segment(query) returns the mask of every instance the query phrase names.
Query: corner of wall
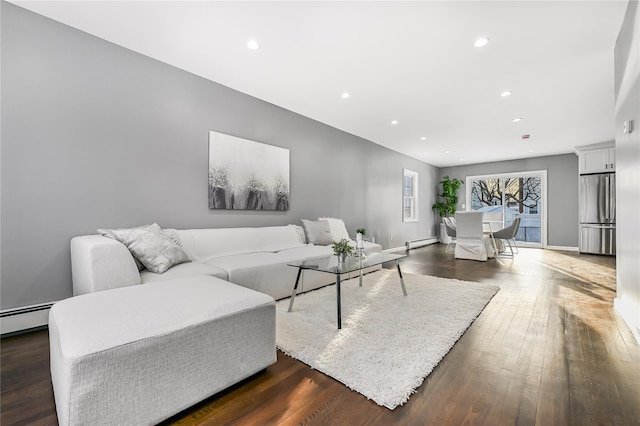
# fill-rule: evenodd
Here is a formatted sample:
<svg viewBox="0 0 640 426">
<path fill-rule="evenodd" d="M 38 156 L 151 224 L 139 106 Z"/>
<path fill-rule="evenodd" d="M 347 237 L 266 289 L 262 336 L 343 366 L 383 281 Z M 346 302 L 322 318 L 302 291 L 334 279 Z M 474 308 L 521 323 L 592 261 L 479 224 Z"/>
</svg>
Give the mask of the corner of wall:
<svg viewBox="0 0 640 426">
<path fill-rule="evenodd" d="M 633 306 L 632 303 L 628 303 L 624 301 L 626 299 L 621 299 L 617 297 L 614 300 L 614 305 L 615 309 L 625 322 L 636 340 L 636 342 L 640 344 L 640 315 Z"/>
</svg>

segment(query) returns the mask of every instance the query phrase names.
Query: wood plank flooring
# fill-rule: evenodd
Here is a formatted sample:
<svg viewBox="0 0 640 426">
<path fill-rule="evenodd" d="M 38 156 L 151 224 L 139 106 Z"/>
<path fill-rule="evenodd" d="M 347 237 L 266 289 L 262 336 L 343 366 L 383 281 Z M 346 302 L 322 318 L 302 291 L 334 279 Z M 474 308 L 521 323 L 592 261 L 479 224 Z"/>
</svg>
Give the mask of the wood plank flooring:
<svg viewBox="0 0 640 426">
<path fill-rule="evenodd" d="M 444 245 L 432 245 L 412 251 L 402 264 L 403 272 L 478 281 L 499 285 L 501 289 L 470 328 L 405 405 L 390 411 L 349 390 L 340 383 L 279 352 L 277 362 L 264 371 L 168 420 L 167 425 L 280 425 L 307 424 L 342 425 L 640 425 L 640 348 L 613 306 L 616 279 L 614 258 L 550 250 L 522 249 L 514 259 L 501 259 L 484 262 L 457 260 L 444 252 Z M 24 335 L 6 338 L 1 341 L 2 382 L 1 425 L 44 425 L 57 424 L 49 374 L 47 330 Z"/>
</svg>

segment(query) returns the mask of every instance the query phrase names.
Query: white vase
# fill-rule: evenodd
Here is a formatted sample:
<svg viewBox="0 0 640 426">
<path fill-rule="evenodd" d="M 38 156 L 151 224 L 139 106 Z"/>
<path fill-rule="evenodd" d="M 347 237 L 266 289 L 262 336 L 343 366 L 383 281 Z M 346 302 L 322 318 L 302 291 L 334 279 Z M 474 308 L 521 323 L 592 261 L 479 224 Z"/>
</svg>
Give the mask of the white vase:
<svg viewBox="0 0 640 426">
<path fill-rule="evenodd" d="M 447 234 L 445 225 L 443 224 L 445 223 L 441 223 L 440 226 L 440 242 L 443 244 L 450 244 L 451 242 L 451 237 Z"/>
</svg>

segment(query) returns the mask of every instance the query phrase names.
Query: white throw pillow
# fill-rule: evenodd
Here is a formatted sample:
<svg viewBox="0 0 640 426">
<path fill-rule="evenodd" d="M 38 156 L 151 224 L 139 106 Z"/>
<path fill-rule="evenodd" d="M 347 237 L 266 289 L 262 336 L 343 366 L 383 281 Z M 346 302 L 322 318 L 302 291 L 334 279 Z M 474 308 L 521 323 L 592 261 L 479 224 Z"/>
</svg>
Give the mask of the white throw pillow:
<svg viewBox="0 0 640 426">
<path fill-rule="evenodd" d="M 104 236 L 117 240 L 126 246 L 135 258 L 141 262 L 149 271 L 157 273 L 163 273 L 171 267 L 175 265 L 190 261 L 184 250 L 168 237 L 157 224 L 153 224 L 129 229 L 98 229 L 97 232 Z"/>
<path fill-rule="evenodd" d="M 307 238 L 308 242 L 319 245 L 327 245 L 332 244 L 334 240 L 329 226 L 329 222 L 325 220 L 317 221 L 313 221 L 301 219 Z"/>
<path fill-rule="evenodd" d="M 351 240 L 343 220 L 341 219 L 325 217 L 321 217 L 317 220 L 325 220 L 329 223 L 330 233 L 331 231 L 333 241 L 339 241 L 343 239 Z"/>
</svg>

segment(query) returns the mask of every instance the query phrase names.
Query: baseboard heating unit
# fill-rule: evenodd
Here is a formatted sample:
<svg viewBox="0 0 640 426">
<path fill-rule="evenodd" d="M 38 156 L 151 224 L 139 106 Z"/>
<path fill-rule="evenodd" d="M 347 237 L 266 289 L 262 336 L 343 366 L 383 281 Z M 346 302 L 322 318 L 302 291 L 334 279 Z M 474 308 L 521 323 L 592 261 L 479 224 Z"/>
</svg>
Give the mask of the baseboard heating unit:
<svg viewBox="0 0 640 426">
<path fill-rule="evenodd" d="M 430 238 L 419 239 L 411 241 L 406 241 L 405 246 L 406 251 L 424 246 L 433 244 L 438 242 L 438 239 L 434 237 L 428 237 Z"/>
<path fill-rule="evenodd" d="M 8 309 L 0 311 L 0 330 L 3 337 L 19 333 L 46 326 L 48 323 L 49 310 L 55 302 L 44 303 L 16 308 Z"/>
</svg>

